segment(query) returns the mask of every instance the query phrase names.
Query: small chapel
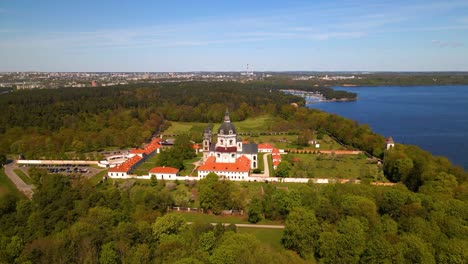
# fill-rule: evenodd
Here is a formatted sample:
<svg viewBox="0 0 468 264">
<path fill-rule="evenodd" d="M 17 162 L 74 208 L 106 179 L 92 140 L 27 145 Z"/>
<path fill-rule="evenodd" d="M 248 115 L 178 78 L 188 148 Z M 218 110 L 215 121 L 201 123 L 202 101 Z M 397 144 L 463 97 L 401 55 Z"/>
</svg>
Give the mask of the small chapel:
<svg viewBox="0 0 468 264">
<path fill-rule="evenodd" d="M 219 128 L 215 140 L 212 131 L 212 127 L 208 127 L 204 130 L 202 147 L 204 164 L 198 168 L 200 178 L 202 177 L 210 172 L 213 172 L 221 176 L 234 179 L 238 179 L 237 176 L 248 176 L 251 169 L 256 169 L 258 166 L 258 145 L 254 143 L 244 143 L 238 135 L 235 126 L 231 121 L 229 111 L 225 111 L 224 120 Z"/>
</svg>

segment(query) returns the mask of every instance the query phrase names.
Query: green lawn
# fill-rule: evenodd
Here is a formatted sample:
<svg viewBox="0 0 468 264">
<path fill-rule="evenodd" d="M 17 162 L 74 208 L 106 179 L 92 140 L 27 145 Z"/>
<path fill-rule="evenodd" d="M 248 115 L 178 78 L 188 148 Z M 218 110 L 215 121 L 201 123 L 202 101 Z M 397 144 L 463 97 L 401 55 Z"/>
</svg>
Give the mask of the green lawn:
<svg viewBox="0 0 468 264">
<path fill-rule="evenodd" d="M 135 174 L 139 176 L 144 175 L 148 175 L 149 171 L 150 170 L 155 167 L 157 166 L 156 163 L 158 158 L 158 154 L 155 154 L 147 159 L 136 168 L 132 173 Z"/>
<path fill-rule="evenodd" d="M 190 175 L 195 166 L 193 163 L 198 161 L 202 158 L 203 154 L 201 153 L 199 153 L 195 158 L 188 160 L 184 160 L 183 162 L 184 166 L 184 170 L 180 171 L 179 175 L 186 176 L 186 175 Z M 196 170 L 192 175 L 193 176 L 198 176 L 198 174 Z"/>
<path fill-rule="evenodd" d="M 105 175 L 107 175 L 108 171 L 107 169 L 105 170 L 104 170 L 98 173 L 92 177 L 91 176 L 90 180 L 95 186 L 100 180 L 102 180 Z"/>
<path fill-rule="evenodd" d="M 370 163 L 365 155 L 348 155 L 304 154 L 287 154 L 287 156 L 283 156 L 283 160 L 290 160 L 293 165 L 293 167 L 290 173 L 290 177 L 302 177 L 325 178 L 362 178 L 372 176 L 376 179 L 382 178 L 383 174 L 375 163 Z"/>
<path fill-rule="evenodd" d="M 177 122 L 171 121 L 171 126 L 161 134 L 165 135 L 180 134 L 192 132 L 198 132 L 199 130 L 200 135 L 201 135 L 208 124 L 209 123 L 191 122 Z"/>
<path fill-rule="evenodd" d="M 13 195 L 19 198 L 25 198 L 25 196 L 20 192 L 19 191 L 5 174 L 3 169 L 0 169 L 0 199 L 2 199 L 9 194 Z"/>
<path fill-rule="evenodd" d="M 276 148 L 283 149 L 291 149 L 289 148 L 295 149 L 297 148 L 311 150 L 342 150 L 347 149 L 342 146 L 333 139 L 326 134 L 321 140 L 318 140 L 320 144 L 320 148 L 314 148 L 316 147 L 311 145 L 306 147 L 296 145 L 295 143 L 297 139 L 298 135 L 266 135 L 258 137 L 259 142 L 269 142 L 273 144 Z"/>
<path fill-rule="evenodd" d="M 32 179 L 21 170 L 19 169 L 14 169 L 14 171 L 23 181 L 24 182 L 29 185 L 32 185 L 33 183 Z"/>
<path fill-rule="evenodd" d="M 240 216 L 225 216 L 221 215 L 207 214 L 195 212 L 171 212 L 173 213 L 182 215 L 187 222 L 193 222 L 216 223 L 223 223 L 246 224 L 251 224 L 247 220 L 249 215 L 245 214 Z M 283 225 L 284 223 L 280 221 L 262 220 L 257 224 L 274 225 Z"/>
<path fill-rule="evenodd" d="M 236 128 L 239 133 L 251 133 L 264 132 L 269 131 L 270 124 L 273 122 L 271 117 L 267 115 L 257 117 L 253 118 L 249 118 L 243 121 L 237 122 L 233 122 Z M 217 131 L 217 130 L 221 124 L 221 122 L 220 122 L 216 124 L 215 124 L 214 128 L 215 130 L 213 131 Z"/>
<path fill-rule="evenodd" d="M 280 250 L 284 249 L 284 248 L 281 243 L 281 239 L 283 234 L 283 229 L 276 229 L 256 228 L 252 228 L 238 227 L 238 229 L 237 229 L 239 233 L 248 233 L 252 234 L 263 243 L 269 244 L 271 246 L 276 250 Z"/>
<path fill-rule="evenodd" d="M 257 117 L 249 118 L 243 121 L 237 122 L 233 122 L 236 128 L 239 133 L 251 133 L 264 132 L 269 130 L 270 125 L 272 121 L 271 117 L 267 115 Z M 170 135 L 175 134 L 187 133 L 192 132 L 202 134 L 204 129 L 209 125 L 209 123 L 191 122 L 175 122 L 171 121 L 171 126 L 166 130 L 162 134 Z M 217 131 L 222 122 L 222 119 L 217 123 L 213 123 L 213 132 Z"/>
<path fill-rule="evenodd" d="M 275 171 L 273 167 L 272 158 L 272 157 L 270 154 L 267 159 L 268 160 L 269 172 L 269 177 L 274 177 L 275 175 Z"/>
</svg>

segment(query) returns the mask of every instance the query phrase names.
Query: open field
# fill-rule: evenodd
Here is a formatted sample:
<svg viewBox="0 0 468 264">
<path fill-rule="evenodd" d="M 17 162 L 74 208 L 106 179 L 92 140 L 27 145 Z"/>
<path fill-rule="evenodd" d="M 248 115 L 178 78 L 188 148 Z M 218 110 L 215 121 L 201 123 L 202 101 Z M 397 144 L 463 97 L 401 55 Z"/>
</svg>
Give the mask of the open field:
<svg viewBox="0 0 468 264">
<path fill-rule="evenodd" d="M 214 223 L 223 223 L 246 224 L 251 224 L 247 220 L 249 215 L 245 214 L 240 216 L 233 216 L 229 215 L 225 216 L 221 215 L 207 214 L 195 212 L 171 212 L 173 213 L 182 215 L 187 222 L 191 222 Z M 283 225 L 284 223 L 277 221 L 266 220 L 262 220 L 256 224 L 261 225 Z"/>
<path fill-rule="evenodd" d="M 238 227 L 237 229 L 239 233 L 249 233 L 253 235 L 259 240 L 263 243 L 269 244 L 271 246 L 275 249 L 278 250 L 284 249 L 281 243 L 281 239 L 283 234 L 283 229 L 278 229 L 256 228 L 250 228 Z"/>
<path fill-rule="evenodd" d="M 168 129 L 161 133 L 164 135 L 183 134 L 184 133 L 195 132 L 199 131 L 200 135 L 201 135 L 208 124 L 209 123 L 193 122 L 178 122 L 170 121 L 171 125 Z"/>
<path fill-rule="evenodd" d="M 234 124 L 236 128 L 238 133 L 247 133 L 264 132 L 269 131 L 269 128 L 272 121 L 271 117 L 267 115 L 257 117 L 253 118 L 249 118 L 243 121 L 238 122 L 234 122 Z M 221 124 L 221 122 L 216 124 L 215 123 L 214 129 L 216 132 L 217 130 Z"/>
<path fill-rule="evenodd" d="M 323 139 L 319 140 L 320 146 L 319 148 L 314 148 L 316 147 L 311 145 L 306 147 L 296 145 L 298 135 L 259 135 L 261 136 L 251 137 L 251 140 L 248 138 L 245 139 L 247 140 L 259 143 L 267 142 L 273 144 L 276 148 L 283 149 L 295 149 L 297 148 L 311 150 L 342 150 L 347 149 L 342 146 L 334 140 L 327 135 L 323 135 Z M 313 140 L 316 140 L 316 137 L 314 136 Z"/>
<path fill-rule="evenodd" d="M 24 198 L 25 196 L 20 192 L 18 190 L 5 174 L 4 169 L 0 169 L 0 199 L 2 199 L 9 194 L 13 195 L 19 198 Z"/>
<path fill-rule="evenodd" d="M 233 122 L 236 127 L 238 133 L 249 133 L 264 132 L 268 131 L 269 125 L 272 121 L 270 115 L 258 116 L 260 117 L 251 118 L 238 122 Z M 203 131 L 210 123 L 190 122 L 171 122 L 171 126 L 165 131 L 161 134 L 169 135 L 176 134 L 197 132 L 201 135 Z M 213 124 L 213 132 L 216 132 L 220 125 L 222 120 L 220 122 Z"/>
<path fill-rule="evenodd" d="M 16 173 L 23 181 L 24 182 L 29 185 L 33 184 L 33 183 L 32 179 L 21 170 L 19 169 L 14 169 L 14 173 Z"/>
<path fill-rule="evenodd" d="M 281 238 L 283 233 L 283 229 L 270 229 L 266 228 L 244 227 L 238 227 L 237 230 L 241 233 L 249 233 L 253 235 L 262 242 L 268 244 L 274 248 L 279 250 L 283 248 L 281 244 Z M 187 222 L 217 223 L 249 224 L 246 215 L 242 216 L 220 216 L 207 214 L 197 213 L 185 213 L 173 212 L 173 213 L 182 215 Z M 278 222 L 266 221 L 264 220 L 257 224 L 283 224 Z"/>
<path fill-rule="evenodd" d="M 371 177 L 376 180 L 380 180 L 384 179 L 383 172 L 379 169 L 377 164 L 369 161 L 365 155 L 337 155 L 315 154 L 288 154 L 283 156 L 283 160 L 289 160 L 293 165 L 289 175 L 291 177 L 302 177 L 325 178 L 367 178 Z"/>
</svg>

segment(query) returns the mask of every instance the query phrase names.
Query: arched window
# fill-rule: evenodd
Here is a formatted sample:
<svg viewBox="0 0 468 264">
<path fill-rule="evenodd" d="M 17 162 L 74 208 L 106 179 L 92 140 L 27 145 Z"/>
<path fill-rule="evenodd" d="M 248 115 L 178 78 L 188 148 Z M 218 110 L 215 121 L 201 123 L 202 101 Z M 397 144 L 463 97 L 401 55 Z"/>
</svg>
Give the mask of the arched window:
<svg viewBox="0 0 468 264">
<path fill-rule="evenodd" d="M 230 135 L 234 133 L 233 132 L 232 130 L 229 130 L 229 133 Z"/>
</svg>

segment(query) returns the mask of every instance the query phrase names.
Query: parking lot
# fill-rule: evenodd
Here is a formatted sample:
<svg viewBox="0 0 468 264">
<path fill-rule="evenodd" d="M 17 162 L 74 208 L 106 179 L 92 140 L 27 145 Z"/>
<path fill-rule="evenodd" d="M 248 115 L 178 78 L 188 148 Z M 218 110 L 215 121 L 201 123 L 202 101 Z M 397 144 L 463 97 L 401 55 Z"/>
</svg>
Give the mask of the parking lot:
<svg viewBox="0 0 468 264">
<path fill-rule="evenodd" d="M 101 171 L 103 170 L 101 169 L 95 168 L 91 166 L 87 165 L 33 165 L 35 166 L 29 165 L 20 165 L 19 167 L 23 172 L 27 174 L 28 172 L 28 168 L 30 167 L 34 167 L 46 169 L 49 173 L 59 173 L 64 175 L 79 174 L 88 178 L 89 178 L 95 175 Z"/>
</svg>

